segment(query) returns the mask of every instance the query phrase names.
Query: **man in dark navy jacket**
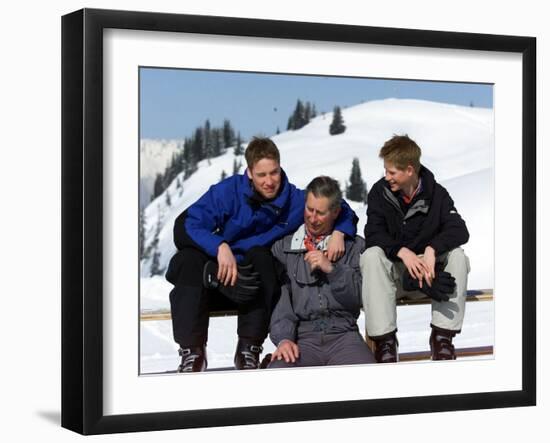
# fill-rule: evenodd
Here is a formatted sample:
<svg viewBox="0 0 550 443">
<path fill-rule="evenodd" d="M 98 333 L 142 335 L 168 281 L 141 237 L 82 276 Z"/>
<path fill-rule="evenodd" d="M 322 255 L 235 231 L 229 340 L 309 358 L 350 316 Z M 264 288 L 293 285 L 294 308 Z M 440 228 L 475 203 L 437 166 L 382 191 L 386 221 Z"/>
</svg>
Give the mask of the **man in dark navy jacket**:
<svg viewBox="0 0 550 443">
<path fill-rule="evenodd" d="M 279 286 L 275 264 L 270 248 L 275 241 L 294 231 L 302 224 L 305 199 L 305 193 L 290 183 L 280 165 L 280 155 L 276 146 L 269 138 L 254 138 L 244 152 L 248 167 L 244 175 L 234 175 L 211 187 L 208 191 L 177 218 L 174 227 L 174 240 L 178 251 L 170 262 L 166 277 L 175 286 L 170 295 L 174 339 L 180 346 L 181 363 L 177 371 L 184 372 L 205 370 L 207 365 L 205 349 L 209 322 L 209 298 L 224 296 L 236 303 L 238 311 L 238 342 L 234 362 L 237 369 L 258 369 L 263 342 L 267 336 L 271 311 L 279 293 Z M 328 248 L 328 257 L 335 262 L 345 253 L 344 236 L 354 236 L 356 232 L 356 216 L 346 203 L 336 223 L 336 233 Z"/>
<path fill-rule="evenodd" d="M 361 267 L 363 278 L 362 294 L 368 336 L 376 342 L 375 356 L 378 362 L 394 362 L 398 360 L 396 313 L 396 298 L 407 295 L 411 297 L 426 294 L 432 298 L 432 314 L 430 344 L 432 360 L 456 359 L 452 338 L 461 331 L 464 315 L 469 261 L 460 246 L 468 242 L 469 234 L 464 221 L 457 211 L 446 189 L 436 182 L 432 173 L 420 163 L 421 150 L 415 142 L 405 135 L 393 137 L 384 144 L 379 155 L 384 161 L 385 176 L 374 185 L 368 195 L 367 223 L 364 231 L 367 250 L 361 255 Z"/>
</svg>

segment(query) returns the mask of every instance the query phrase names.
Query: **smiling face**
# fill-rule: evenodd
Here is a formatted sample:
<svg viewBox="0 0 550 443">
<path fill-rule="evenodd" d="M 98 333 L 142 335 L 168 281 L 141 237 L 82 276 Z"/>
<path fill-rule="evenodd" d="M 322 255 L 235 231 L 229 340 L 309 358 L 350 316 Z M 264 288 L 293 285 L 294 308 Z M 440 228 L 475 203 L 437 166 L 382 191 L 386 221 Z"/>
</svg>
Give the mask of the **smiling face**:
<svg viewBox="0 0 550 443">
<path fill-rule="evenodd" d="M 415 183 L 416 179 L 416 175 L 413 166 L 409 165 L 403 170 L 399 169 L 392 163 L 384 159 L 385 179 L 388 183 L 392 192 L 403 190 L 411 187 Z"/>
<path fill-rule="evenodd" d="M 255 189 L 264 199 L 269 200 L 275 198 L 279 191 L 281 184 L 281 169 L 279 163 L 275 160 L 267 158 L 263 158 L 255 163 L 253 167 L 247 169 L 247 176 L 251 179 Z"/>
<path fill-rule="evenodd" d="M 304 212 L 304 221 L 307 229 L 310 234 L 317 236 L 331 233 L 333 229 L 334 223 L 338 216 L 340 211 L 340 206 L 335 209 L 330 209 L 330 199 L 326 197 L 315 197 L 310 191 L 307 195 Z"/>
</svg>

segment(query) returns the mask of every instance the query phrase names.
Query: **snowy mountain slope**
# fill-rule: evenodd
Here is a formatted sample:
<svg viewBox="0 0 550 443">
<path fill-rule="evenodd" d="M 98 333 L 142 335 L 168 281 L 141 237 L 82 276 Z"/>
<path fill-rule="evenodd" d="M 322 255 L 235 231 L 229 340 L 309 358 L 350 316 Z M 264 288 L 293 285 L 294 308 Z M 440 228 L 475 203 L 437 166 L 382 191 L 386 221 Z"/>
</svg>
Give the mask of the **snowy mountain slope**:
<svg viewBox="0 0 550 443">
<path fill-rule="evenodd" d="M 382 144 L 394 134 L 407 134 L 418 142 L 423 151 L 422 162 L 434 172 L 438 181 L 449 188 L 459 211 L 466 220 L 471 232 L 471 239 L 466 248 L 467 252 L 479 266 L 474 269 L 470 279 L 471 287 L 492 287 L 492 244 L 488 243 L 487 229 L 493 226 L 493 191 L 492 180 L 493 158 L 493 115 L 491 109 L 482 109 L 416 100 L 387 99 L 365 103 L 342 110 L 347 131 L 339 136 L 330 136 L 328 132 L 332 114 L 317 117 L 302 129 L 283 133 L 272 137 L 281 151 L 281 162 L 292 183 L 304 188 L 315 175 L 323 174 L 333 176 L 344 186 L 349 177 L 353 157 L 359 157 L 363 177 L 369 187 L 383 175 L 383 165 L 377 154 Z M 169 193 L 171 204 L 167 205 L 165 193 L 158 197 L 146 208 L 147 244 L 151 243 L 159 216 L 162 227 L 159 237 L 160 267 L 164 269 L 175 250 L 172 241 L 173 222 L 177 216 L 204 193 L 210 185 L 219 181 L 222 171 L 232 174 L 234 157 L 231 148 L 225 155 L 200 162 L 198 171 L 185 181 L 180 177 L 184 187 L 178 190 L 175 180 L 165 192 Z M 365 206 L 360 203 L 350 203 L 360 218 L 358 230 L 361 235 L 366 220 Z M 151 257 L 141 263 L 142 278 L 150 275 Z M 476 193 L 475 200 L 468 197 L 470 189 Z"/>
<path fill-rule="evenodd" d="M 183 149 L 183 140 L 165 140 L 143 139 L 140 142 L 140 207 L 144 207 L 148 205 L 152 194 L 155 177 L 159 173 L 163 173 L 171 160 L 173 154 Z"/>
<path fill-rule="evenodd" d="M 494 185 L 494 175 L 492 167 L 451 179 L 440 182 L 449 192 L 454 201 L 458 211 L 464 218 L 470 233 L 470 241 L 463 247 L 470 260 L 471 270 L 468 277 L 468 286 L 472 289 L 485 289 L 494 288 L 493 282 L 494 268 L 494 222 L 493 207 Z"/>
</svg>

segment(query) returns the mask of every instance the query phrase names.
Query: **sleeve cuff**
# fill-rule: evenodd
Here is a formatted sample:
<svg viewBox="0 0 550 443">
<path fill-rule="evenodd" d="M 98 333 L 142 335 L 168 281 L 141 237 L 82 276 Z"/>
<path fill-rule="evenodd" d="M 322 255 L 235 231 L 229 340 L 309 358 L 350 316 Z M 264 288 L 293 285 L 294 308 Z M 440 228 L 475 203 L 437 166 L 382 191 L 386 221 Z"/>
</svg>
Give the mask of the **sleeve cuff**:
<svg viewBox="0 0 550 443">
<path fill-rule="evenodd" d="M 443 250 L 443 245 L 440 244 L 437 240 L 435 241 L 432 240 L 429 244 L 435 251 L 436 256 L 437 255 L 440 254 Z"/>
<path fill-rule="evenodd" d="M 205 246 L 205 252 L 209 255 L 215 257 L 217 256 L 219 246 L 225 240 L 221 237 L 216 235 L 212 235 L 208 240 L 206 245 Z"/>
<path fill-rule="evenodd" d="M 390 260 L 395 261 L 399 260 L 399 258 L 397 255 L 402 246 L 400 244 L 399 246 L 395 246 L 388 249 L 387 251 L 387 255 Z"/>
</svg>

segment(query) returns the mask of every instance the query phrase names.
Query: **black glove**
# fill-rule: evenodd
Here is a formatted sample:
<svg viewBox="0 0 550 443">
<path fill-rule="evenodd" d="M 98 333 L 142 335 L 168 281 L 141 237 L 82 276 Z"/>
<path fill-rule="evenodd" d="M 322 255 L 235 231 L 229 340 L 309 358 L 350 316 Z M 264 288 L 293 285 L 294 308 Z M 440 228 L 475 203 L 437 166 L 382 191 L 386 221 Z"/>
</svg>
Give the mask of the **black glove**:
<svg viewBox="0 0 550 443">
<path fill-rule="evenodd" d="M 238 304 L 245 304 L 254 300 L 259 292 L 261 284 L 260 276 L 258 272 L 253 271 L 253 264 L 243 265 L 237 265 L 237 280 L 234 286 L 227 286 L 220 282 L 217 277 L 218 269 L 218 263 L 209 260 L 205 265 L 203 271 L 203 284 L 206 289 L 216 289 L 233 301 Z"/>
<path fill-rule="evenodd" d="M 411 276 L 406 270 L 403 275 L 403 289 L 406 291 L 420 291 L 438 302 L 450 300 L 448 294 L 452 294 L 456 286 L 454 277 L 450 273 L 443 271 L 436 272 L 436 276 L 432 281 L 432 285 L 430 286 L 424 281 L 421 289 L 419 286 L 419 281 Z"/>
</svg>

